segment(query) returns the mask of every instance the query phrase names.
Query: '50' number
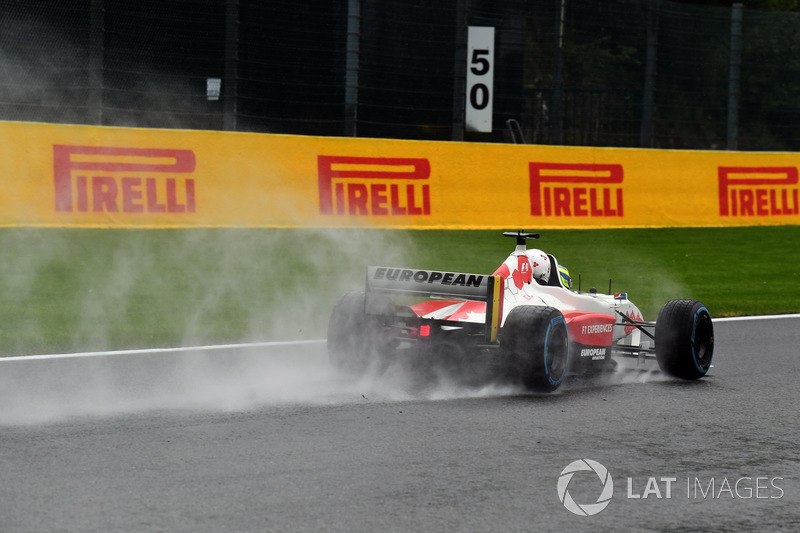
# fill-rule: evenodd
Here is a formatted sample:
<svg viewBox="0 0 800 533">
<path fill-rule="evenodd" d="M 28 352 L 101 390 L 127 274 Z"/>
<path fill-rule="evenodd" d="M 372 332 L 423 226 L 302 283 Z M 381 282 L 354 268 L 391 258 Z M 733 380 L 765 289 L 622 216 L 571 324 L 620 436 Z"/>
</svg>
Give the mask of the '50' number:
<svg viewBox="0 0 800 533">
<path fill-rule="evenodd" d="M 483 76 L 489 73 L 491 69 L 490 56 L 490 51 L 487 49 L 474 49 L 472 53 L 470 72 L 476 76 Z M 475 110 L 482 110 L 486 108 L 490 101 L 490 90 L 486 83 L 478 82 L 471 85 L 469 94 L 470 104 Z"/>
</svg>

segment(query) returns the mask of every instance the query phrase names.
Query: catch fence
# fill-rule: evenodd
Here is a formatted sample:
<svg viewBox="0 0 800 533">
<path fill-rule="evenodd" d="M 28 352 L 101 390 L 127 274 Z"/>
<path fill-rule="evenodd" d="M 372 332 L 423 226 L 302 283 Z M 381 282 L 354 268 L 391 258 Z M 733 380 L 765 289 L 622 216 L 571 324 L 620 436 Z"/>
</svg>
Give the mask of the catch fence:
<svg viewBox="0 0 800 533">
<path fill-rule="evenodd" d="M 797 52 L 800 13 L 757 11 L 740 7 L 709 7 L 664 0 L 457 0 L 448 3 L 423 0 L 137 0 L 6 0 L 0 4 L 0 120 L 168 128 L 213 129 L 313 135 L 629 147 L 794 151 L 800 149 L 800 56 Z M 491 132 L 470 131 L 465 122 L 468 26 L 494 27 Z"/>
</svg>

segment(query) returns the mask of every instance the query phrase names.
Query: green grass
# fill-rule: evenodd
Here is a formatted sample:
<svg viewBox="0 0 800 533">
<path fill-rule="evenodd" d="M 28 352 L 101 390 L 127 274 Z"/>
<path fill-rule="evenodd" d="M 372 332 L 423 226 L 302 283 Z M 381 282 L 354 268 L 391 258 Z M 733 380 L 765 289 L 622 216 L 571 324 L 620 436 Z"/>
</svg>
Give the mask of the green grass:
<svg viewBox="0 0 800 533">
<path fill-rule="evenodd" d="M 800 312 L 800 226 L 773 227 L 653 229 L 591 230 L 590 231 L 554 230 L 540 232 L 542 238 L 528 243 L 555 255 L 560 263 L 568 267 L 576 285 L 580 276 L 583 291 L 592 286 L 603 292 L 607 292 L 610 278 L 613 291 L 626 293 L 652 320 L 666 300 L 674 298 L 692 298 L 701 300 L 711 309 L 713 316 L 724 316 Z M 449 258 L 441 258 L 442 268 L 460 268 L 472 264 L 487 271 L 492 270 L 503 256 L 508 253 L 510 240 L 498 236 L 496 231 L 450 232 Z M 437 247 L 442 238 L 432 231 L 426 240 L 424 232 L 417 240 L 422 247 Z M 432 254 L 427 258 L 432 261 L 440 254 Z"/>
<path fill-rule="evenodd" d="M 17 228 L 0 230 L 0 288 L 4 299 L 0 311 L 0 355 L 6 355 L 324 337 L 329 310 L 340 293 L 363 287 L 365 267 L 370 264 L 491 273 L 515 245 L 495 231 L 301 230 L 253 229 L 129 230 L 93 230 Z M 592 285 L 605 292 L 612 278 L 612 291 L 626 291 L 651 320 L 666 300 L 679 297 L 701 299 L 715 316 L 800 312 L 797 288 L 800 283 L 800 226 L 701 229 L 569 230 L 544 231 L 536 246 L 554 254 L 586 291 Z"/>
</svg>

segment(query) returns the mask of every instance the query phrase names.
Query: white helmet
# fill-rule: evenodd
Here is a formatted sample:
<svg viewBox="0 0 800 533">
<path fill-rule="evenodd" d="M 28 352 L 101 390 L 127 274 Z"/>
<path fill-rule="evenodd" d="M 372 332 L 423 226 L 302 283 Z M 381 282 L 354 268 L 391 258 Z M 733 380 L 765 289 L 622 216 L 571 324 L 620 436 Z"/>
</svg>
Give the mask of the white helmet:
<svg viewBox="0 0 800 533">
<path fill-rule="evenodd" d="M 551 266 L 549 258 L 546 253 L 538 249 L 530 249 L 526 251 L 532 268 L 532 277 L 542 284 L 547 284 L 550 277 Z"/>
</svg>

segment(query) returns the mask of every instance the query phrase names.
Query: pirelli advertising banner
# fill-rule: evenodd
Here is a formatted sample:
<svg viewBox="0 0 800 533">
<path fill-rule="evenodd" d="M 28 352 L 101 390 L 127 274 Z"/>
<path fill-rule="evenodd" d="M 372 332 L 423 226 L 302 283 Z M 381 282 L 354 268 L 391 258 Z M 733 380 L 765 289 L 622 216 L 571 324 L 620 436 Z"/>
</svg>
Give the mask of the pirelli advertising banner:
<svg viewBox="0 0 800 533">
<path fill-rule="evenodd" d="M 800 154 L 647 150 L 313 137 L 202 131 L 137 129 L 1 122 L 0 226 L 131 227 L 303 227 L 484 228 L 567 228 L 771 225 L 800 223 L 798 171 Z"/>
</svg>

